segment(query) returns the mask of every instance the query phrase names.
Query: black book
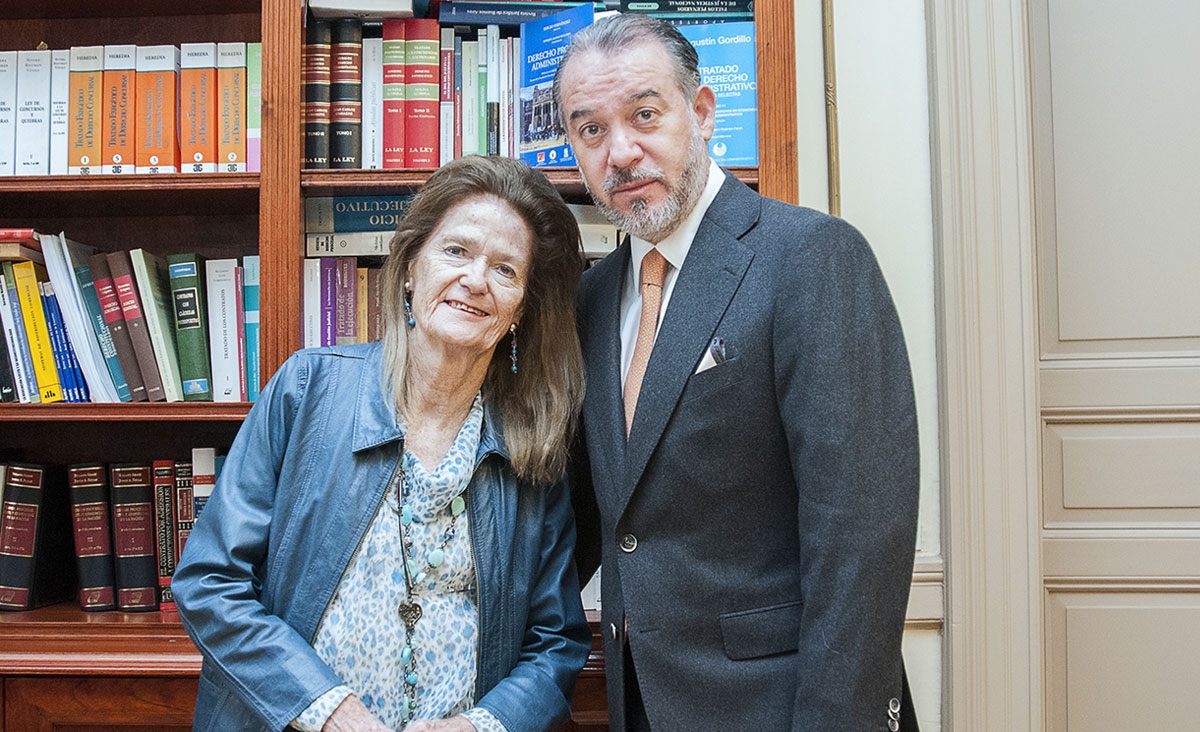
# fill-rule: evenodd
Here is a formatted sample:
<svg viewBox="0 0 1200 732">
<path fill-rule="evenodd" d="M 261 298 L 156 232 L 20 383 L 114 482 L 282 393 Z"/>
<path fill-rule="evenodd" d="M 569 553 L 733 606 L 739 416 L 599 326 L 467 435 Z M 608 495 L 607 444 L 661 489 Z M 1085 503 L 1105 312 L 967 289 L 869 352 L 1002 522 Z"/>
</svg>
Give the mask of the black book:
<svg viewBox="0 0 1200 732">
<path fill-rule="evenodd" d="M 16 389 L 16 384 L 10 360 L 9 349 L 6 338 L 0 333 L 0 403 L 9 402 L 16 402 L 19 398 Z"/>
<path fill-rule="evenodd" d="M 116 610 L 109 493 L 106 467 L 100 463 L 86 463 L 68 466 L 68 480 L 75 553 L 79 579 L 79 601 L 81 609 L 87 611 Z"/>
<path fill-rule="evenodd" d="M 68 599 L 75 585 L 75 576 L 65 478 L 61 466 L 19 463 L 10 463 L 5 473 L 2 510 L 0 508 L 0 609 L 15 610 L 28 610 Z"/>
<path fill-rule="evenodd" d="M 362 24 L 358 19 L 344 18 L 333 21 L 332 31 L 330 84 L 329 167 L 337 169 L 356 169 L 362 167 Z"/>
<path fill-rule="evenodd" d="M 302 112 L 302 125 L 304 137 L 304 168 L 309 169 L 324 169 L 329 167 L 330 144 L 329 131 L 330 124 L 331 36 L 331 20 L 308 16 L 305 40 L 303 48 L 302 75 L 301 80 L 304 97 Z"/>
<path fill-rule="evenodd" d="M 156 549 L 154 496 L 152 466 L 148 463 L 110 465 L 110 492 L 114 561 L 114 579 L 118 609 L 126 611 L 148 611 L 157 609 L 158 567 Z"/>
</svg>

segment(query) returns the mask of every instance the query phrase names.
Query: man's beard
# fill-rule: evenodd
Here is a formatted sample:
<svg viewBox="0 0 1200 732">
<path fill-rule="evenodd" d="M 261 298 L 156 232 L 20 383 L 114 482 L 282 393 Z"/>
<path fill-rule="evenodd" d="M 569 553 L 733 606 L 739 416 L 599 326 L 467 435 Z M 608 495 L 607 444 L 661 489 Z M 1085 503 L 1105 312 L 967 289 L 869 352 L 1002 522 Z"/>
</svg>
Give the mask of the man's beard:
<svg viewBox="0 0 1200 732">
<path fill-rule="evenodd" d="M 623 231 L 651 243 L 658 243 L 672 233 L 692 211 L 706 184 L 708 165 L 707 145 L 698 129 L 694 129 L 689 146 L 688 158 L 676 184 L 670 188 L 666 199 L 652 210 L 645 198 L 634 199 L 627 214 L 608 205 L 588 187 L 588 191 L 594 202 L 608 220 Z M 657 180 L 666 185 L 665 177 L 661 170 L 631 167 L 616 170 L 605 179 L 602 190 L 607 194 L 616 186 L 643 180 Z"/>
</svg>

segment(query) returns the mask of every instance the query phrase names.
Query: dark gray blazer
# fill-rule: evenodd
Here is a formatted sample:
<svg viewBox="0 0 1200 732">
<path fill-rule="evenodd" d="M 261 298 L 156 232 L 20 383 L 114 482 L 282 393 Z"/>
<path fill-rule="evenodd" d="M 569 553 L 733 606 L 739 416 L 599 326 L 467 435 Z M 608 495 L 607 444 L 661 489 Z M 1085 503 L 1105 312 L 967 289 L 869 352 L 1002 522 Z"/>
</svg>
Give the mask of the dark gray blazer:
<svg viewBox="0 0 1200 732">
<path fill-rule="evenodd" d="M 914 553 L 918 488 L 917 428 L 911 378 L 902 331 L 886 284 L 865 238 L 839 218 L 765 199 L 729 175 L 698 231 L 676 283 L 650 360 L 628 442 L 625 437 L 620 382 L 619 299 L 630 256 L 628 243 L 584 274 L 579 303 L 579 324 L 588 378 L 582 429 L 587 451 L 579 450 L 574 475 L 581 572 L 588 576 L 603 557 L 602 624 L 612 731 L 624 731 L 623 665 L 632 653 L 647 714 L 655 731 L 715 729 L 826 732 L 885 731 L 901 706 L 905 732 L 916 729 L 905 690 L 901 642 Z M 695 374 L 714 337 L 723 340 L 726 359 L 718 365 Z"/>
</svg>

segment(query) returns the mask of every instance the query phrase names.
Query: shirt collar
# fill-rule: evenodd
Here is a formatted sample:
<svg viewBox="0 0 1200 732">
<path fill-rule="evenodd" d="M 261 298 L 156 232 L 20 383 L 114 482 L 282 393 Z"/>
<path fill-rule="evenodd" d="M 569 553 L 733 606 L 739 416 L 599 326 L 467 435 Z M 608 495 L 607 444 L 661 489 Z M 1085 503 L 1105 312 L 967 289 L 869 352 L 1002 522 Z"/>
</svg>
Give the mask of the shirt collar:
<svg viewBox="0 0 1200 732">
<path fill-rule="evenodd" d="M 724 183 L 725 176 L 721 169 L 712 159 L 708 158 L 707 180 L 702 194 L 691 212 L 674 232 L 655 245 L 635 236 L 630 236 L 634 278 L 636 282 L 638 268 L 645 254 L 652 248 L 656 247 L 666 260 L 675 270 L 679 270 L 684 262 L 705 214 Z"/>
</svg>

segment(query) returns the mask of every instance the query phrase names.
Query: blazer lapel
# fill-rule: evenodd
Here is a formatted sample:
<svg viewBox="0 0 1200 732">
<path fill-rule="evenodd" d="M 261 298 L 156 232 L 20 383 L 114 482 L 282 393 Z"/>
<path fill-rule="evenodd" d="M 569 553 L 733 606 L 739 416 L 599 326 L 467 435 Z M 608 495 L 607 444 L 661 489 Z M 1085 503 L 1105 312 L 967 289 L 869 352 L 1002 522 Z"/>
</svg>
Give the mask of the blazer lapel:
<svg viewBox="0 0 1200 732">
<path fill-rule="evenodd" d="M 621 506 L 626 504 L 642 476 L 651 455 L 659 443 L 688 379 L 698 365 L 753 258 L 753 252 L 738 241 L 758 221 L 762 198 L 727 174 L 726 182 L 706 214 L 678 276 L 647 367 L 625 452 L 625 480 L 622 485 Z"/>
</svg>

